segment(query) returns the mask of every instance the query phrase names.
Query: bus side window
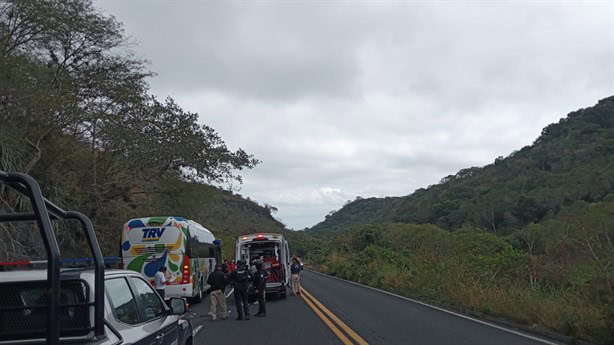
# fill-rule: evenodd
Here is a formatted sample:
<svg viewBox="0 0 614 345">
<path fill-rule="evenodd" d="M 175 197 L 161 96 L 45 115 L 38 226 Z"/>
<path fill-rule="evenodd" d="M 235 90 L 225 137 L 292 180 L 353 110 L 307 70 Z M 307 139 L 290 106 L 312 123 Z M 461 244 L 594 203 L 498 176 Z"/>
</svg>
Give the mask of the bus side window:
<svg viewBox="0 0 614 345">
<path fill-rule="evenodd" d="M 199 242 L 195 240 L 193 244 L 193 247 L 192 251 L 193 257 L 202 258 L 207 258 L 211 257 L 215 258 L 215 246 L 211 244 L 203 243 Z"/>
<path fill-rule="evenodd" d="M 192 248 L 194 241 L 193 237 L 192 239 L 191 237 L 187 242 L 185 246 L 185 255 L 189 256 L 187 257 L 192 257 Z"/>
</svg>

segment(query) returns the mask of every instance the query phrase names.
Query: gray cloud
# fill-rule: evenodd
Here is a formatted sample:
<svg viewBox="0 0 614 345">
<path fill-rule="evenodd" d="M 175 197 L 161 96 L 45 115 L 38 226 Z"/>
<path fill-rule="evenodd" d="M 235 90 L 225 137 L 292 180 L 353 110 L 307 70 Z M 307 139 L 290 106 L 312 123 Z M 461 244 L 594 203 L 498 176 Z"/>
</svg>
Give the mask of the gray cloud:
<svg viewBox="0 0 614 345">
<path fill-rule="evenodd" d="M 148 3 L 128 1 L 120 3 L 99 1 L 110 13 L 117 13 L 140 43 L 143 50 L 154 62 L 154 68 L 158 74 L 157 82 L 164 90 L 176 93 L 213 90 L 234 95 L 243 98 L 262 98 L 270 100 L 283 100 L 314 96 L 328 96 L 351 95 L 359 68 L 351 47 L 357 43 L 351 39 L 351 31 L 341 25 L 344 20 L 344 12 L 335 6 L 329 8 L 297 3 L 289 5 L 279 4 L 272 6 L 265 4 L 176 2 Z"/>
<path fill-rule="evenodd" d="M 612 21 L 610 3 L 550 2 L 443 3 L 345 2 L 114 2 L 98 1 L 99 5 L 125 23 L 126 31 L 140 41 L 135 50 L 149 58 L 158 76 L 151 81 L 153 92 L 161 96 L 173 95 L 184 108 L 200 113 L 202 122 L 216 128 L 231 147 L 242 147 L 264 161 L 254 170 L 245 172 L 241 195 L 279 207 L 278 217 L 289 226 L 297 229 L 317 223 L 331 210 L 340 208 L 346 200 L 362 197 L 407 195 L 463 168 L 491 163 L 498 155 L 506 155 L 532 142 L 546 124 L 554 122 L 570 111 L 590 105 L 613 93 Z"/>
</svg>

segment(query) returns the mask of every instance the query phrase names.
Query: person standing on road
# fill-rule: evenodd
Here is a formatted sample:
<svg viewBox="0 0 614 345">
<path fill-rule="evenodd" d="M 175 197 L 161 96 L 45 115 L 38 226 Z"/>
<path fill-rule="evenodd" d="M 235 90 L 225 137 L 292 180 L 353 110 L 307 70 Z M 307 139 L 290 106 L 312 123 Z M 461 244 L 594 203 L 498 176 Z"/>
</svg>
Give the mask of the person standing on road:
<svg viewBox="0 0 614 345">
<path fill-rule="evenodd" d="M 229 272 L 231 272 L 235 270 L 236 266 L 234 260 L 231 260 L 229 264 Z"/>
<path fill-rule="evenodd" d="M 222 269 L 222 265 L 218 264 L 215 267 L 215 271 L 210 274 L 208 278 L 207 283 L 212 287 L 210 288 L 211 294 L 211 299 L 210 314 L 213 322 L 217 319 L 217 305 L 220 305 L 222 314 L 222 319 L 225 320 L 228 318 L 228 313 L 225 294 L 224 295 L 225 288 L 227 284 L 227 278 Z"/>
<path fill-rule="evenodd" d="M 166 266 L 162 266 L 159 270 L 155 275 L 154 278 L 154 282 L 155 288 L 158 293 L 164 300 L 165 296 L 165 287 L 167 280 L 166 274 L 167 268 Z"/>
<path fill-rule="evenodd" d="M 229 274 L 228 261 L 227 259 L 224 259 L 221 270 L 224 274 L 228 275 Z"/>
<path fill-rule="evenodd" d="M 292 263 L 290 268 L 291 274 L 291 279 L 292 291 L 293 295 L 301 294 L 300 277 L 300 273 L 302 269 L 301 265 L 297 257 L 295 255 L 292 259 Z"/>
<path fill-rule="evenodd" d="M 234 285 L 234 292 L 235 300 L 238 316 L 236 320 L 238 321 L 243 320 L 250 320 L 248 299 L 247 295 L 249 282 L 254 278 L 250 270 L 246 266 L 246 264 L 242 259 L 237 262 L 237 268 L 230 274 L 229 279 Z"/>
<path fill-rule="evenodd" d="M 263 263 L 263 262 L 260 257 L 256 256 L 252 261 L 251 263 L 251 267 L 250 269 L 253 274 L 255 274 L 257 270 L 256 265 L 259 263 Z"/>
<path fill-rule="evenodd" d="M 256 265 L 257 270 L 255 276 L 254 287 L 255 287 L 258 300 L 259 308 L 258 313 L 254 316 L 261 317 L 265 317 L 266 315 L 265 296 L 266 284 L 268 277 L 268 273 L 263 267 L 263 263 L 259 261 Z"/>
</svg>

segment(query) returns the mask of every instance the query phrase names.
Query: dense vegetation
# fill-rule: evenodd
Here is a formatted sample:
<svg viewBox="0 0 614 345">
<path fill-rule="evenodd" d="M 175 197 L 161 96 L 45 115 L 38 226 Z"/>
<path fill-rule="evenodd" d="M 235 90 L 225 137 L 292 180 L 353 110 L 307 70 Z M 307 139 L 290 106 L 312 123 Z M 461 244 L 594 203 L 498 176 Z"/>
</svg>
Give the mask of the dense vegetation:
<svg viewBox="0 0 614 345">
<path fill-rule="evenodd" d="M 600 101 L 593 107 L 573 112 L 559 122 L 545 127 L 533 144 L 514 152 L 507 157 L 498 157 L 493 164 L 482 167 L 474 167 L 461 170 L 456 174 L 445 177 L 437 184 L 424 189 L 419 189 L 409 196 L 398 198 L 358 198 L 310 229 L 309 232 L 317 236 L 327 237 L 351 225 L 374 223 L 384 221 L 420 224 L 435 224 L 445 229 L 454 230 L 467 225 L 487 229 L 499 235 L 510 234 L 520 227 L 549 218 L 558 213 L 562 207 L 571 205 L 578 200 L 589 202 L 600 201 L 614 191 L 614 96 Z"/>
<path fill-rule="evenodd" d="M 62 207 L 82 211 L 93 219 L 105 255 L 117 255 L 120 227 L 129 218 L 156 215 L 180 215 L 194 219 L 209 227 L 231 247 L 235 242 L 230 237 L 242 232 L 285 229 L 271 214 L 272 208 L 261 206 L 232 193 L 206 184 L 230 185 L 242 182 L 239 170 L 252 168 L 260 162 L 243 150 L 231 151 L 212 128 L 198 123 L 198 115 L 184 110 L 171 98 L 159 100 L 149 94 L 147 79 L 154 74 L 147 70 L 146 62 L 135 57 L 118 21 L 97 11 L 90 0 L 51 1 L 11 1 L 0 3 L 0 170 L 25 172 L 34 176 L 42 186 L 44 194 Z M 40 237 L 36 232 L 6 224 L 0 226 L 0 260 L 27 258 L 42 255 Z M 79 255 L 81 236 L 68 224 L 59 224 L 58 236 L 64 255 Z M 28 210 L 28 203 L 5 189 L 0 189 L 0 209 Z"/>
<path fill-rule="evenodd" d="M 547 126 L 533 144 L 481 168 L 463 169 L 455 175 L 445 177 L 439 184 L 418 190 L 408 197 L 377 199 L 357 198 L 296 239 L 296 250 L 324 272 L 412 297 L 469 312 L 501 317 L 531 326 L 535 325 L 567 335 L 601 344 L 614 344 L 614 96 L 600 101 L 596 106 L 571 113 L 558 123 Z"/>
</svg>

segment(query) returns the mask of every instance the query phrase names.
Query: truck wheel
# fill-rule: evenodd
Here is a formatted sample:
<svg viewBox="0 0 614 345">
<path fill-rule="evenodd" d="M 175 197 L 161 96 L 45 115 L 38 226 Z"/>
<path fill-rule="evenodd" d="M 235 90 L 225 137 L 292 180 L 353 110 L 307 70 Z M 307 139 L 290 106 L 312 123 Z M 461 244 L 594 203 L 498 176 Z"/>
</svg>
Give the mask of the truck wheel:
<svg viewBox="0 0 614 345">
<path fill-rule="evenodd" d="M 286 297 L 286 293 L 285 291 L 280 293 L 280 297 L 281 299 L 285 299 Z"/>
</svg>

